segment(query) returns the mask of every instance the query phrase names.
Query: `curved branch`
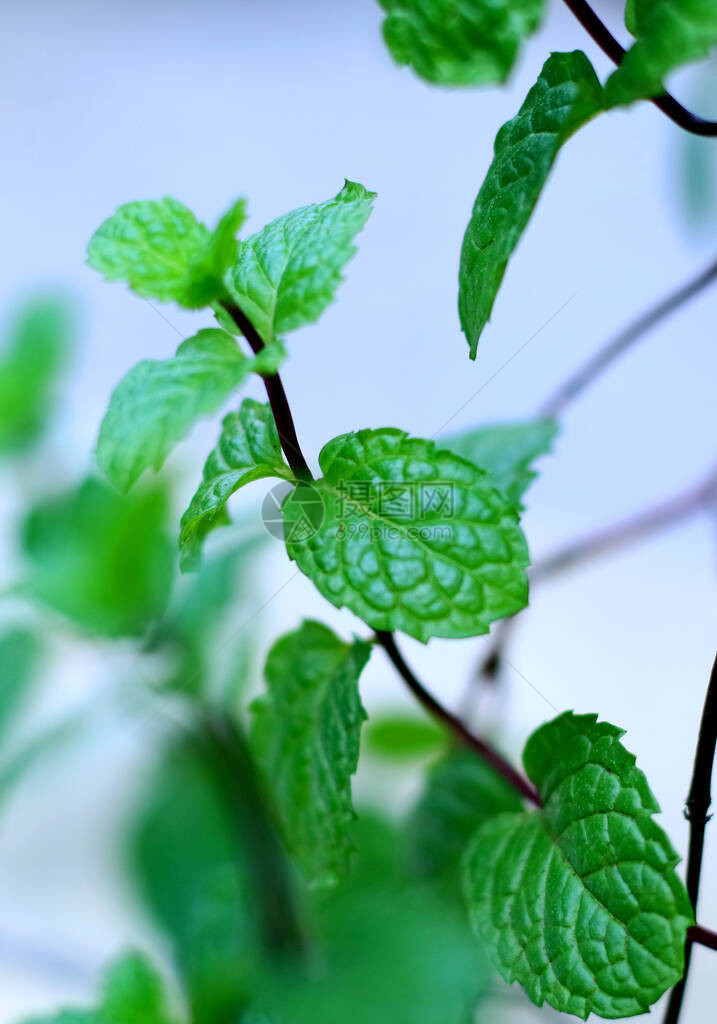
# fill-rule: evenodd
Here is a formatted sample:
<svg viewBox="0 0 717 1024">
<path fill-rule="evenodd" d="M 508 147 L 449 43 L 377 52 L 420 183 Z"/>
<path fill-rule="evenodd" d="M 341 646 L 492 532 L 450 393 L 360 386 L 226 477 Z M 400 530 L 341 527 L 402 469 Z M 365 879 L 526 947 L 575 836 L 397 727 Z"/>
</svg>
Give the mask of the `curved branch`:
<svg viewBox="0 0 717 1024">
<path fill-rule="evenodd" d="M 397 647 L 392 632 L 376 631 L 376 640 L 383 647 L 394 666 L 418 700 L 430 713 L 436 717 L 467 746 L 474 751 L 516 790 L 522 797 L 527 799 L 537 806 L 541 806 L 540 796 L 532 784 L 513 768 L 511 764 L 497 751 L 483 740 L 472 733 L 459 718 L 443 707 L 420 683 L 404 660 Z"/>
<path fill-rule="evenodd" d="M 681 286 L 656 305 L 641 315 L 589 358 L 586 363 L 575 372 L 545 401 L 538 414 L 540 418 L 557 419 L 582 392 L 616 360 L 652 329 L 709 285 L 717 280 L 717 259 L 692 279 Z"/>
<path fill-rule="evenodd" d="M 711 802 L 711 785 L 715 751 L 717 747 L 717 655 L 713 665 L 703 710 L 689 794 L 686 802 L 685 815 L 690 824 L 690 839 L 687 866 L 687 892 L 696 913 L 699 892 L 706 824 L 709 820 L 709 810 Z M 672 991 L 663 1024 L 677 1024 L 681 1009 L 690 967 L 692 947 L 695 941 L 703 941 L 708 937 L 717 938 L 705 929 L 694 927 L 688 934 L 685 950 L 685 967 L 682 979 Z"/>
<path fill-rule="evenodd" d="M 597 556 L 634 542 L 686 519 L 717 500 L 717 467 L 696 485 L 676 496 L 625 520 L 620 521 L 568 544 L 536 562 L 529 574 L 532 584 Z"/>
<path fill-rule="evenodd" d="M 624 58 L 626 52 L 585 0 L 564 0 L 566 5 L 597 44 L 612 61 L 619 66 Z M 705 120 L 691 113 L 670 94 L 665 92 L 650 99 L 666 116 L 680 127 L 693 134 L 706 137 L 717 137 L 717 122 Z"/>
</svg>

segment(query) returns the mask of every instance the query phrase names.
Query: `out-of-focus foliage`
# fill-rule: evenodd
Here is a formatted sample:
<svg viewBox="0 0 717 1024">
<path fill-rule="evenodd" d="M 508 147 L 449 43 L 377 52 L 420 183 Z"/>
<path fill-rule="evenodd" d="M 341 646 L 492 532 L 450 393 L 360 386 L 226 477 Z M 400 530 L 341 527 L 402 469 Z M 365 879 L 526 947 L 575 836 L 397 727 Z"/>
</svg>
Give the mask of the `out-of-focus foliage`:
<svg viewBox="0 0 717 1024">
<path fill-rule="evenodd" d="M 94 1010 L 70 1009 L 49 1016 L 33 1019 L 26 1024 L 177 1024 L 177 1019 L 170 1014 L 162 980 L 146 956 L 139 953 L 130 953 L 119 959 L 108 968 L 103 983 L 99 1005 Z"/>
<path fill-rule="evenodd" d="M 447 737 L 447 731 L 426 717 L 422 718 L 404 711 L 380 713 L 371 717 L 364 727 L 363 734 L 363 748 L 365 752 L 388 761 L 404 761 L 427 756 L 445 748 Z"/>
<path fill-rule="evenodd" d="M 81 629 L 108 636 L 138 635 L 164 611 L 170 594 L 174 557 L 165 530 L 167 494 L 157 486 L 124 498 L 98 479 L 90 477 L 77 487 L 41 501 L 30 510 L 23 525 L 22 544 L 28 562 L 24 589 L 28 595 L 65 616 Z"/>
<path fill-rule="evenodd" d="M 687 227 L 700 240 L 713 237 L 717 218 L 717 148 L 713 139 L 683 132 L 675 140 L 677 185 L 676 196 Z M 717 118 L 717 60 L 697 69 L 689 95 L 690 106 L 704 117 Z"/>
<path fill-rule="evenodd" d="M 384 39 L 393 57 L 400 64 L 410 65 L 419 76 L 432 83 L 447 86 L 475 86 L 504 82 L 513 68 L 523 39 L 538 28 L 543 8 L 543 0 L 379 0 L 386 13 L 383 29 Z"/>
<path fill-rule="evenodd" d="M 239 533 L 223 548 L 204 560 L 197 574 L 183 576 L 177 583 L 170 607 L 152 631 L 147 650 L 154 652 L 167 652 L 172 660 L 169 673 L 162 681 L 162 687 L 208 704 L 234 709 L 248 679 L 255 630 L 244 631 L 243 624 L 252 617 L 259 592 L 254 575 L 258 557 L 268 536 L 247 522 L 238 522 Z M 220 644 L 221 630 L 230 613 L 238 635 L 234 637 L 226 658 Z"/>
<path fill-rule="evenodd" d="M 234 807 L 226 800 L 218 772 L 229 768 L 216 763 L 196 732 L 189 738 L 178 741 L 169 747 L 146 784 L 146 792 L 133 829 L 132 860 L 136 877 L 149 910 L 170 938 L 191 1006 L 194 1024 L 229 1024 L 248 1003 L 261 954 L 258 903 L 252 891 L 258 881 L 251 876 L 248 855 L 252 818 L 243 812 L 240 793 Z"/>
<path fill-rule="evenodd" d="M 672 71 L 683 65 L 706 57 L 712 48 L 717 46 L 717 6 L 710 0 L 629 0 L 626 9 L 626 20 L 629 30 L 636 38 L 617 69 L 613 72 L 606 84 L 606 98 L 609 105 L 628 103 L 641 98 L 657 96 L 662 91 L 664 78 Z"/>
<path fill-rule="evenodd" d="M 508 497 L 521 510 L 523 496 L 537 474 L 532 468 L 532 462 L 549 451 L 559 429 L 557 424 L 552 420 L 535 419 L 522 422 L 490 424 L 447 437 L 442 437 L 440 443 L 455 453 L 472 462 L 488 473 L 494 486 Z"/>
<path fill-rule="evenodd" d="M 41 649 L 40 640 L 36 633 L 25 627 L 6 628 L 0 635 L 0 744 L 4 740 L 19 713 L 24 707 L 37 680 Z"/>
<path fill-rule="evenodd" d="M 317 949 L 304 961 L 269 969 L 260 980 L 254 1010 L 242 1018 L 241 1024 L 338 1024 L 347 1021 L 359 1024 L 470 1024 L 475 1018 L 475 1007 L 486 988 L 490 976 L 478 944 L 471 939 L 461 908 L 444 900 L 433 890 L 404 877 L 399 836 L 395 828 L 373 814 L 363 813 L 357 832 L 358 851 L 351 880 L 338 888 L 314 894 L 309 911 L 310 935 L 315 936 Z"/>
<path fill-rule="evenodd" d="M 36 442 L 44 430 L 53 410 L 57 379 L 67 360 L 73 332 L 73 323 L 69 304 L 64 298 L 47 296 L 33 298 L 19 308 L 7 333 L 4 345 L 0 346 L 0 454 L 24 452 Z"/>
<path fill-rule="evenodd" d="M 429 770 L 424 789 L 407 822 L 406 837 L 409 863 L 418 876 L 447 882 L 458 890 L 460 862 L 468 842 L 481 824 L 497 814 L 520 811 L 522 804 L 515 791 L 470 750 L 454 749 L 434 763 Z"/>
</svg>

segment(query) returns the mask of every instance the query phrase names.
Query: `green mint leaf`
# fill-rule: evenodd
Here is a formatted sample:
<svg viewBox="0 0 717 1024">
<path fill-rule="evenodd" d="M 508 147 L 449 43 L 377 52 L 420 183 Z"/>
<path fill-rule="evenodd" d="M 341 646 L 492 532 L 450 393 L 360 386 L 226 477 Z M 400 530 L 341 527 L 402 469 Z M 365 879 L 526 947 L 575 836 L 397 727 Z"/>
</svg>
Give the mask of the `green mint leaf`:
<svg viewBox="0 0 717 1024">
<path fill-rule="evenodd" d="M 302 484 L 287 496 L 283 506 L 285 540 L 288 554 L 328 600 L 338 607 L 347 606 L 376 630 L 398 629 L 424 642 L 432 636 L 465 637 L 487 632 L 491 622 L 519 611 L 527 604 L 527 548 L 514 507 L 493 487 L 484 471 L 431 441 L 411 437 L 397 429 L 385 428 L 341 435 L 324 446 L 319 459 L 324 476 L 313 485 Z"/>
<path fill-rule="evenodd" d="M 530 466 L 536 458 L 549 452 L 559 428 L 553 420 L 529 420 L 524 422 L 491 424 L 459 434 L 441 438 L 439 443 L 456 454 L 472 462 L 487 472 L 493 485 L 500 491 L 518 508 L 522 508 L 522 497 L 537 474 Z"/>
<path fill-rule="evenodd" d="M 173 1024 L 173 1019 L 167 1008 L 167 1002 L 162 981 L 149 960 L 141 953 L 129 953 L 111 965 L 104 979 L 102 1001 L 96 1010 L 67 1010 L 41 1018 L 35 1018 L 25 1024 Z"/>
<path fill-rule="evenodd" d="M 183 304 L 193 308 L 200 308 L 211 305 L 225 296 L 224 274 L 235 262 L 238 249 L 237 234 L 246 219 L 246 202 L 243 198 L 237 200 L 222 216 L 208 241 L 204 253 L 191 264 Z M 236 329 L 233 324 L 229 330 L 236 334 Z"/>
<path fill-rule="evenodd" d="M 366 752 L 387 761 L 395 761 L 410 760 L 432 754 L 446 748 L 446 730 L 431 720 L 402 712 L 384 712 L 370 718 L 364 730 L 363 745 Z"/>
<path fill-rule="evenodd" d="M 0 634 L 0 741 L 4 738 L 25 706 L 36 683 L 41 651 L 39 636 L 24 627 L 9 627 Z"/>
<path fill-rule="evenodd" d="M 121 491 L 127 491 L 146 469 L 159 470 L 170 452 L 200 418 L 214 414 L 250 372 L 273 373 L 281 363 L 286 350 L 277 342 L 252 358 L 246 357 L 232 336 L 218 329 L 205 329 L 183 342 L 173 357 L 165 360 L 143 360 L 132 368 L 115 389 L 100 429 L 97 450 L 98 467 L 111 483 Z"/>
<path fill-rule="evenodd" d="M 529 92 L 517 116 L 502 127 L 496 136 L 494 157 L 477 197 L 463 241 L 459 278 L 459 310 L 461 325 L 469 344 L 471 358 L 475 359 L 479 338 L 488 320 L 509 259 L 521 238 L 560 149 L 566 140 L 602 108 L 602 88 L 588 59 L 580 50 L 570 53 L 555 53 L 546 62 L 536 83 Z"/>
<path fill-rule="evenodd" d="M 97 229 L 88 246 L 88 264 L 111 281 L 125 281 L 141 296 L 162 301 L 175 301 L 184 306 L 193 265 L 204 258 L 211 241 L 211 234 L 206 226 L 198 222 L 191 210 L 170 196 L 159 200 L 148 200 L 132 202 L 123 205 Z"/>
<path fill-rule="evenodd" d="M 435 763 L 429 771 L 424 789 L 408 820 L 407 833 L 410 862 L 413 869 L 419 877 L 439 879 L 448 878 L 455 883 L 458 879 L 461 859 L 468 842 L 482 823 L 504 812 L 518 812 L 522 809 L 521 800 L 513 788 L 487 765 L 472 751 L 457 749 L 451 751 Z"/>
<path fill-rule="evenodd" d="M 67 359 L 72 329 L 72 318 L 66 302 L 60 298 L 38 297 L 28 302 L 19 309 L 10 329 L 7 343 L 0 353 L 0 454 L 22 452 L 38 440 L 45 428 L 52 409 L 57 378 Z"/>
<path fill-rule="evenodd" d="M 358 184 L 347 181 L 341 191 L 331 200 L 297 209 L 274 220 L 257 233 L 239 242 L 238 256 L 229 283 L 236 301 L 266 343 L 278 335 L 316 321 L 330 303 L 341 280 L 341 270 L 355 253 L 354 238 L 367 221 L 375 195 Z"/>
<path fill-rule="evenodd" d="M 29 563 L 25 586 L 32 597 L 67 617 L 83 630 L 110 636 L 137 635 L 143 633 L 149 623 L 159 617 L 167 606 L 173 574 L 172 549 L 164 530 L 167 511 L 167 495 L 156 489 L 138 492 L 130 498 L 124 497 L 99 480 L 90 477 L 77 488 L 42 501 L 29 512 L 23 527 L 23 547 Z"/>
<path fill-rule="evenodd" d="M 518 981 L 533 1001 L 585 1019 L 591 1013 L 614 1019 L 643 1013 L 683 975 L 686 929 L 694 920 L 688 897 L 674 869 L 679 859 L 653 816 L 659 809 L 642 772 L 635 766 L 635 759 L 620 742 L 623 731 L 590 715 L 565 713 L 539 729 L 529 740 L 524 751 L 524 768 L 537 787 L 544 805 L 538 812 L 501 815 L 480 827 L 467 850 L 464 865 L 464 885 L 474 927 L 506 981 Z"/>
<path fill-rule="evenodd" d="M 245 218 L 245 204 L 243 200 L 236 201 L 220 220 L 215 231 L 211 232 L 185 205 L 170 197 L 159 200 L 143 200 L 124 204 L 96 230 L 88 245 L 88 264 L 111 281 L 125 281 L 141 296 L 162 301 L 174 301 L 188 308 L 202 308 L 223 297 L 225 293 L 222 277 L 236 257 L 237 247 L 235 236 Z"/>
<path fill-rule="evenodd" d="M 131 862 L 143 901 L 160 928 L 168 936 L 190 1003 L 193 1024 L 209 1024 L 233 1020 L 247 1001 L 261 948 L 260 930 L 256 912 L 256 874 L 252 878 L 247 854 L 253 833 L 251 820 L 244 820 L 241 800 L 225 801 L 212 764 L 195 735 L 171 743 L 143 789 L 142 801 L 132 825 Z M 241 780 L 231 779 L 231 786 Z"/>
<path fill-rule="evenodd" d="M 387 13 L 383 26 L 384 39 L 393 57 L 400 65 L 410 65 L 420 77 L 432 83 L 449 86 L 474 86 L 505 82 L 515 62 L 522 40 L 538 28 L 543 8 L 543 0 L 461 0 L 378 0 Z"/>
<path fill-rule="evenodd" d="M 131 953 L 116 962 L 107 973 L 104 985 L 104 998 L 101 1016 L 104 1024 L 168 1024 L 172 1021 L 167 1009 L 163 983 L 160 977 L 146 957 L 139 953 Z"/>
<path fill-rule="evenodd" d="M 252 704 L 254 719 L 252 746 L 270 785 L 288 844 L 312 881 L 317 884 L 331 884 L 346 870 L 353 847 L 348 830 L 355 816 L 351 798 L 351 778 L 358 764 L 360 729 L 366 716 L 358 691 L 358 679 L 370 655 L 370 645 L 357 640 L 351 645 L 340 640 L 331 630 L 317 622 L 305 621 L 296 632 L 283 636 L 271 649 L 266 665 L 267 694 Z"/>
<path fill-rule="evenodd" d="M 605 88 L 607 103 L 611 106 L 630 103 L 638 99 L 658 96 L 662 91 L 664 78 L 672 71 L 683 65 L 706 57 L 717 44 L 717 4 L 696 0 L 634 0 L 626 10 L 626 24 L 637 39 L 609 79 Z"/>
<path fill-rule="evenodd" d="M 226 504 L 232 494 L 250 482 L 267 477 L 278 477 L 293 481 L 293 475 L 283 460 L 278 434 L 269 405 L 245 398 L 237 412 L 230 413 L 224 418 L 218 443 L 209 455 L 204 467 L 202 480 L 181 520 L 179 541 L 182 570 L 196 568 L 199 563 L 203 541 L 209 531 L 226 520 Z"/>
</svg>

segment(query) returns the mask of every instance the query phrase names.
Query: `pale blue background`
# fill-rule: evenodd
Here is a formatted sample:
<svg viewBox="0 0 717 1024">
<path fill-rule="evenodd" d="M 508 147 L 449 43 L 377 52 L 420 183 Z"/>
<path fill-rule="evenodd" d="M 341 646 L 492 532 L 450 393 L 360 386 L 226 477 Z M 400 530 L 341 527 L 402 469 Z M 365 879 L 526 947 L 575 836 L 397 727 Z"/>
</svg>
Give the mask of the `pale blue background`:
<svg viewBox="0 0 717 1024">
<path fill-rule="evenodd" d="M 488 164 L 495 130 L 517 109 L 549 50 L 583 46 L 602 73 L 608 66 L 563 6 L 554 2 L 545 31 L 531 42 L 508 89 L 454 93 L 430 88 L 394 66 L 379 40 L 380 10 L 374 0 L 255 0 L 251 2 L 26 2 L 5 4 L 0 59 L 4 157 L 0 165 L 0 299 L 6 311 L 19 293 L 42 281 L 72 286 L 83 314 L 83 341 L 57 437 L 23 490 L 39 494 L 66 473 L 83 472 L 110 389 L 138 357 L 169 355 L 180 339 L 149 305 L 100 279 L 82 264 L 87 237 L 119 202 L 171 193 L 211 222 L 236 194 L 249 195 L 252 228 L 290 208 L 333 195 L 346 175 L 377 191 L 379 198 L 338 301 L 316 326 L 292 335 L 285 379 L 302 443 L 313 459 L 324 440 L 351 428 L 391 424 L 428 437 L 486 384 L 452 421 L 450 428 L 531 414 L 556 382 L 625 321 L 703 265 L 712 253 L 710 232 L 688 233 L 677 198 L 681 134 L 649 105 L 601 118 L 569 142 L 510 269 L 475 364 L 469 363 L 455 312 L 458 249 L 471 205 Z M 715 523 L 704 518 L 539 588 L 515 638 L 503 707 L 513 748 L 556 708 L 594 711 L 621 725 L 665 810 L 662 822 L 683 851 L 687 832 L 681 815 L 701 702 L 715 645 Z M 22 786 L 3 815 L 0 841 L 0 1022 L 91 994 L 98 965 L 137 938 L 156 944 L 134 902 L 107 865 L 136 776 L 150 755 L 151 735 L 115 727 L 58 769 Z M 715 461 L 716 290 L 660 328 L 568 413 L 556 450 L 530 494 L 525 529 L 535 554 L 686 487 Z M 59 668 L 57 704 L 84 700 L 134 663 L 129 650 L 67 642 Z M 482 641 L 402 645 L 445 702 L 456 702 Z M 267 638 L 312 613 L 347 631 L 363 628 L 349 613 L 335 613 L 298 577 L 269 605 L 262 619 Z M 714 1001 L 714 960 L 698 949 L 683 1022 L 701 1024 Z M 189 496 L 217 428 L 202 425 L 171 462 Z M 366 677 L 365 700 L 370 708 L 404 696 L 377 653 Z M 701 919 L 717 928 L 717 824 L 709 831 Z M 293 573 L 277 544 L 267 566 L 267 597 Z M 537 1014 L 517 999 L 496 1004 L 495 1020 L 531 1021 Z M 166 308 L 167 318 L 184 336 L 205 320 Z M 503 370 L 503 363 L 575 292 L 571 303 Z M 21 492 L 6 486 L 0 499 L 10 520 Z M 370 770 L 358 785 L 370 790 Z M 677 84 L 688 95 L 691 77 Z"/>
</svg>

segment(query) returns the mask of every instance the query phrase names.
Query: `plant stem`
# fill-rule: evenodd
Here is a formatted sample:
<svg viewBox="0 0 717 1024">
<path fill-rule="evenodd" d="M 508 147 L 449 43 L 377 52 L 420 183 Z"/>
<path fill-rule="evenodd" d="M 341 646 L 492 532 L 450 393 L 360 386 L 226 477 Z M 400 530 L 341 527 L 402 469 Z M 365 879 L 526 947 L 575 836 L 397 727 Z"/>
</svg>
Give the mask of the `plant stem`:
<svg viewBox="0 0 717 1024">
<path fill-rule="evenodd" d="M 524 797 L 540 806 L 540 798 L 534 787 L 515 770 L 506 759 L 483 740 L 473 735 L 457 717 L 443 707 L 424 689 L 407 666 L 396 646 L 393 636 L 390 632 L 377 632 L 376 637 L 387 652 L 390 659 L 419 701 L 448 726 L 467 745 L 473 749 L 502 776 Z M 312 476 L 298 441 L 287 397 L 278 374 L 264 377 L 265 384 L 271 407 L 286 457 L 297 476 L 311 480 Z M 236 303 L 226 302 L 222 306 L 243 333 L 254 353 L 259 353 L 265 346 L 263 340 L 249 319 Z"/>
<path fill-rule="evenodd" d="M 587 362 L 574 373 L 545 401 L 538 414 L 540 418 L 556 419 L 562 415 L 566 408 L 616 360 L 652 329 L 709 285 L 717 280 L 717 260 L 713 260 L 704 270 L 635 320 L 589 358 Z"/>
<path fill-rule="evenodd" d="M 204 716 L 200 723 L 199 744 L 223 794 L 226 804 L 235 818 L 240 849 L 251 865 L 251 877 L 255 880 L 254 896 L 266 948 L 277 953 L 294 954 L 304 950 L 305 938 L 299 916 L 296 897 L 288 865 L 279 838 L 268 813 L 254 765 L 244 734 L 237 724 L 226 715 L 213 713 Z"/>
<path fill-rule="evenodd" d="M 691 926 L 688 930 L 688 937 L 692 943 L 700 944 L 710 949 L 717 951 L 717 933 L 698 924 Z"/>
<path fill-rule="evenodd" d="M 572 12 L 596 43 L 611 60 L 619 66 L 622 62 L 626 51 L 610 32 L 585 0 L 565 0 L 566 5 Z M 670 94 L 664 92 L 650 99 L 666 116 L 680 127 L 689 132 L 700 136 L 717 137 L 717 122 L 708 121 L 694 115 L 684 107 Z"/>
<path fill-rule="evenodd" d="M 392 633 L 384 631 L 376 631 L 376 640 L 384 649 L 396 669 L 421 704 L 436 717 L 467 746 L 475 752 L 514 788 L 522 796 L 537 806 L 541 806 L 540 796 L 532 784 L 513 768 L 511 764 L 497 751 L 482 739 L 474 735 L 459 718 L 443 707 L 421 684 L 406 663 L 397 647 Z"/>
<path fill-rule="evenodd" d="M 297 478 L 311 482 L 313 476 L 299 444 L 293 418 L 280 375 L 276 374 L 263 376 L 268 399 L 274 418 L 282 449 L 290 466 Z M 253 352 L 257 354 L 266 347 L 263 340 L 249 319 L 236 303 L 225 302 L 221 305 L 232 318 L 245 337 Z"/>
<path fill-rule="evenodd" d="M 697 909 L 704 847 L 705 828 L 710 816 L 712 771 L 717 743 L 717 655 L 713 665 L 704 705 L 694 763 L 692 780 L 684 814 L 690 824 L 690 836 L 687 866 L 687 891 L 695 913 Z M 664 1019 L 664 1024 L 677 1024 L 681 1010 L 690 967 L 692 948 L 695 938 L 695 932 L 688 935 L 685 947 L 685 967 L 682 979 L 673 989 Z"/>
<path fill-rule="evenodd" d="M 568 544 L 536 562 L 530 574 L 530 580 L 534 583 L 602 554 L 617 549 L 686 519 L 717 500 L 717 467 L 696 485 L 677 495 L 636 515 L 617 522 Z"/>
</svg>

